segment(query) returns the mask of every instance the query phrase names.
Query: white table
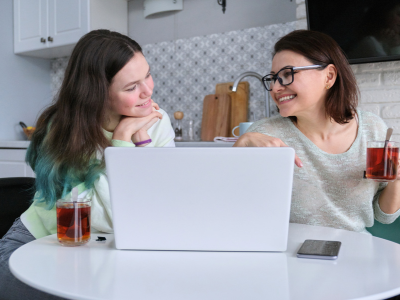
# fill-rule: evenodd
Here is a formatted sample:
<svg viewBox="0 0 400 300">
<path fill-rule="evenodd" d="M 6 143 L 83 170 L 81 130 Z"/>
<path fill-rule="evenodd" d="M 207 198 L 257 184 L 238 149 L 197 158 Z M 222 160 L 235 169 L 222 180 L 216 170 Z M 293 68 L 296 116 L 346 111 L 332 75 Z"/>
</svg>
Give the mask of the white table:
<svg viewBox="0 0 400 300">
<path fill-rule="evenodd" d="M 158 299 L 202 299 L 232 300 L 237 299 L 305 299 L 310 300 L 369 299 L 381 299 L 400 294 L 400 245 L 364 234 L 328 228 L 294 224 L 290 224 L 288 250 L 283 253 L 203 252 L 169 251 L 138 251 L 114 250 L 113 235 L 107 234 L 99 234 L 107 238 L 107 242 L 96 242 L 97 235 L 85 246 L 70 248 L 60 246 L 54 235 L 34 241 L 23 246 L 13 253 L 10 259 L 10 267 L 13 274 L 22 281 L 40 290 L 63 297 L 74 299 Z M 337 240 L 343 242 L 337 261 L 303 259 L 297 258 L 296 253 L 304 239 L 314 239 Z"/>
</svg>

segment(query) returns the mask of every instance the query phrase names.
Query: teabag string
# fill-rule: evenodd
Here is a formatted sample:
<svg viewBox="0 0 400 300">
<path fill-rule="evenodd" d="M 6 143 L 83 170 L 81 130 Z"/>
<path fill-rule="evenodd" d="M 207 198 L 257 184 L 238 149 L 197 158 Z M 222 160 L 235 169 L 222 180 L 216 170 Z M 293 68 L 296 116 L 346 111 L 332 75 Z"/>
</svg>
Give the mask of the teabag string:
<svg viewBox="0 0 400 300">
<path fill-rule="evenodd" d="M 74 215 L 73 222 L 70 223 L 73 223 L 74 233 L 74 235 L 75 239 L 80 237 L 83 235 L 79 232 L 80 228 L 80 227 L 78 223 L 79 221 L 78 201 L 78 188 L 74 187 L 72 190 L 71 195 L 72 195 L 71 199 L 73 203 Z"/>
<path fill-rule="evenodd" d="M 72 197 L 72 201 L 75 202 L 77 202 L 78 196 L 78 188 L 76 187 L 74 187 L 71 192 Z"/>
</svg>

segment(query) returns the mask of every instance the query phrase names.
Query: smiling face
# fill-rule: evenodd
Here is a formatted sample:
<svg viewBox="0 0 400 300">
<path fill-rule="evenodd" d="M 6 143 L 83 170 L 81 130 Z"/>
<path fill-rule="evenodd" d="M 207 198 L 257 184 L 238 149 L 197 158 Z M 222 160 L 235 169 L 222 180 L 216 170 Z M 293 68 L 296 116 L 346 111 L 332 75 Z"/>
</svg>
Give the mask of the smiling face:
<svg viewBox="0 0 400 300">
<path fill-rule="evenodd" d="M 149 115 L 152 111 L 152 106 L 151 97 L 153 92 L 154 84 L 152 77 L 150 73 L 150 68 L 145 58 L 142 53 L 137 52 L 119 72 L 113 77 L 109 90 L 109 99 L 110 103 L 109 108 L 109 115 L 110 123 L 117 124 L 122 116 L 139 117 L 144 117 Z"/>
<path fill-rule="evenodd" d="M 282 86 L 277 80 L 275 83 L 270 93 L 272 98 L 275 102 L 279 109 L 280 114 L 284 117 L 293 116 L 297 117 L 311 115 L 317 112 L 325 113 L 325 101 L 327 93 L 325 87 L 327 83 L 328 68 L 321 70 L 314 69 L 310 70 L 295 71 L 294 80 L 290 85 Z M 286 50 L 276 53 L 273 59 L 271 73 L 275 74 L 285 67 L 299 67 L 313 65 L 313 64 L 300 54 L 291 51 Z M 278 74 L 282 77 L 282 72 Z"/>
</svg>

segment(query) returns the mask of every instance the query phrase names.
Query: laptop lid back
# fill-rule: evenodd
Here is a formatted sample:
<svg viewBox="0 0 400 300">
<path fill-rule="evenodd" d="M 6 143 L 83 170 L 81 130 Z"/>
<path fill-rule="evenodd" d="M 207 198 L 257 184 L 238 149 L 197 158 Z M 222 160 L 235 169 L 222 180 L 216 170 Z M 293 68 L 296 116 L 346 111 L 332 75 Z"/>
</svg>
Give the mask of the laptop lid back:
<svg viewBox="0 0 400 300">
<path fill-rule="evenodd" d="M 107 173 L 109 181 L 116 249 L 157 250 L 235 251 L 286 251 L 292 189 L 294 161 L 294 150 L 290 148 L 210 148 L 123 148 L 109 147 L 105 152 Z"/>
</svg>

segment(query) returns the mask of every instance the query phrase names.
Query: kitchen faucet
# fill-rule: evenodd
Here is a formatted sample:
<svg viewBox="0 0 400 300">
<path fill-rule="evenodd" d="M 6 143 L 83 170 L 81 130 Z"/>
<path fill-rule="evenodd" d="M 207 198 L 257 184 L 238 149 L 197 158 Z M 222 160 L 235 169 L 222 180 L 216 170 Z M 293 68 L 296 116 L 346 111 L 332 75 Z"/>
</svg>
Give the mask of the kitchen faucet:
<svg viewBox="0 0 400 300">
<path fill-rule="evenodd" d="M 255 72 L 249 71 L 250 72 L 245 72 L 241 74 L 235 79 L 232 89 L 233 93 L 237 91 L 237 87 L 240 81 L 245 77 L 250 76 L 258 78 L 261 82 L 262 84 L 262 76 L 259 74 Z M 269 102 L 270 104 L 269 96 L 269 92 L 265 89 L 266 94 L 265 103 L 265 113 L 266 117 L 270 117 L 270 107 Z"/>
</svg>

